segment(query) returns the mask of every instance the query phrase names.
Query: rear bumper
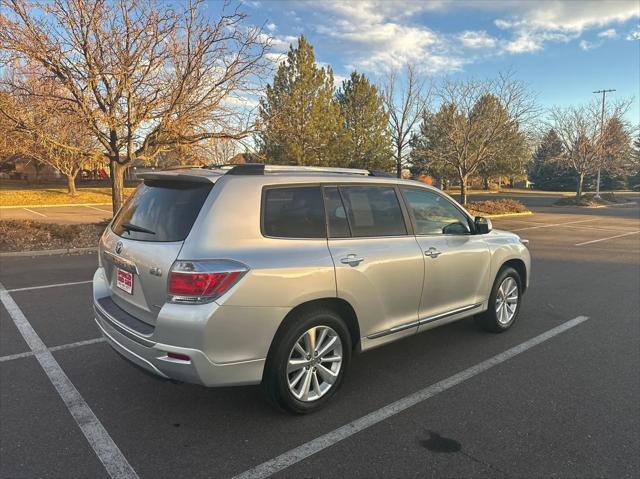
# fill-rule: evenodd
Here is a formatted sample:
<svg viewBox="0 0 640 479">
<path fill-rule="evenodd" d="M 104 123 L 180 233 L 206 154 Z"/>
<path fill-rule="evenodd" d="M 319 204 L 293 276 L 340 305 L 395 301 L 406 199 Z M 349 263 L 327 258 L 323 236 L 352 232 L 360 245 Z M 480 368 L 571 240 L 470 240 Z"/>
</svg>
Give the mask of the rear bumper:
<svg viewBox="0 0 640 479">
<path fill-rule="evenodd" d="M 179 346 L 158 342 L 155 338 L 160 327 L 156 327 L 152 334 L 141 334 L 117 319 L 103 308 L 96 298 L 96 281 L 98 281 L 98 289 L 103 278 L 94 278 L 94 318 L 102 334 L 108 343 L 122 356 L 137 366 L 161 378 L 209 386 L 224 386 L 257 384 L 261 381 L 265 359 L 256 359 L 218 364 L 210 360 L 204 352 L 198 349 Z M 168 351 L 189 356 L 190 360 L 186 361 L 174 359 L 167 356 Z M 100 274 L 99 269 L 96 276 Z"/>
</svg>

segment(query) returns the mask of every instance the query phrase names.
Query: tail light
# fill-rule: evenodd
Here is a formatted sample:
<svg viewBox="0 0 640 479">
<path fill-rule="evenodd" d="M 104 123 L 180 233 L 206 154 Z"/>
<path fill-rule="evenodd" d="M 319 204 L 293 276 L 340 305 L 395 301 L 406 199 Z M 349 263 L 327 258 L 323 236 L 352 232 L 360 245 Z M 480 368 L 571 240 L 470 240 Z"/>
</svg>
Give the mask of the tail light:
<svg viewBox="0 0 640 479">
<path fill-rule="evenodd" d="M 248 269 L 244 264 L 230 260 L 213 260 L 191 261 L 179 260 L 174 263 L 169 274 L 168 285 L 169 302 L 188 304 L 194 304 L 207 303 L 213 301 L 222 295 L 241 279 Z"/>
</svg>

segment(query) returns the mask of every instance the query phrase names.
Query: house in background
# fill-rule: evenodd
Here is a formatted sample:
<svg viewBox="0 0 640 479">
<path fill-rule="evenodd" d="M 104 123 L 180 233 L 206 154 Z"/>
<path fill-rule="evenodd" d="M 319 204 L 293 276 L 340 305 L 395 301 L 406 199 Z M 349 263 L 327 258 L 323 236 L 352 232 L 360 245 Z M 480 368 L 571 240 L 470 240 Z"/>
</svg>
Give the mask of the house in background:
<svg viewBox="0 0 640 479">
<path fill-rule="evenodd" d="M 2 175 L 5 178 L 24 180 L 30 182 L 34 182 L 46 180 L 58 180 L 64 178 L 62 174 L 51 166 L 38 162 L 35 160 L 16 155 L 3 162 Z"/>
</svg>

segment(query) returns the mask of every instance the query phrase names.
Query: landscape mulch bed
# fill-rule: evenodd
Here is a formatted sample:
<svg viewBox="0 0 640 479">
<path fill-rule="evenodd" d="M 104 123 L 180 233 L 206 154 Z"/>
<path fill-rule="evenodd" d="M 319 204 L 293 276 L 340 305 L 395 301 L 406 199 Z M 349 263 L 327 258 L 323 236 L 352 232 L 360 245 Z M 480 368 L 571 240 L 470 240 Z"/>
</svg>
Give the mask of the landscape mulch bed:
<svg viewBox="0 0 640 479">
<path fill-rule="evenodd" d="M 1 220 L 0 225 L 0 252 L 6 252 L 48 250 L 55 249 L 80 248 L 97 247 L 100 236 L 108 223 L 80 224 L 63 225 L 24 220 Z"/>
<path fill-rule="evenodd" d="M 482 215 L 518 213 L 528 213 L 529 211 L 522 203 L 516 200 L 506 199 L 501 200 L 492 200 L 469 202 L 465 205 L 466 209 L 470 211 L 473 214 L 478 215 Z"/>
<path fill-rule="evenodd" d="M 555 202 L 554 205 L 559 206 L 573 206 L 594 207 L 628 203 L 630 200 L 622 196 L 617 196 L 612 193 L 603 193 L 599 199 L 593 194 L 584 194 L 580 200 L 575 197 L 568 197 L 562 198 Z"/>
</svg>

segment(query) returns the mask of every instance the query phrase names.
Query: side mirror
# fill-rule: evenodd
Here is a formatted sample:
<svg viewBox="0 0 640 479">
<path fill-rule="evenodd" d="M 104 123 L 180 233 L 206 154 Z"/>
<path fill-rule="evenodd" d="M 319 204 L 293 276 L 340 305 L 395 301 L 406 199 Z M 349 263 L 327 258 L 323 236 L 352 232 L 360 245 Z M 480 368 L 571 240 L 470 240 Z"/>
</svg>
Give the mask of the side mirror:
<svg viewBox="0 0 640 479">
<path fill-rule="evenodd" d="M 474 220 L 475 226 L 476 234 L 486 234 L 492 231 L 492 221 L 488 218 L 477 216 L 479 217 L 475 217 L 475 222 Z"/>
</svg>

